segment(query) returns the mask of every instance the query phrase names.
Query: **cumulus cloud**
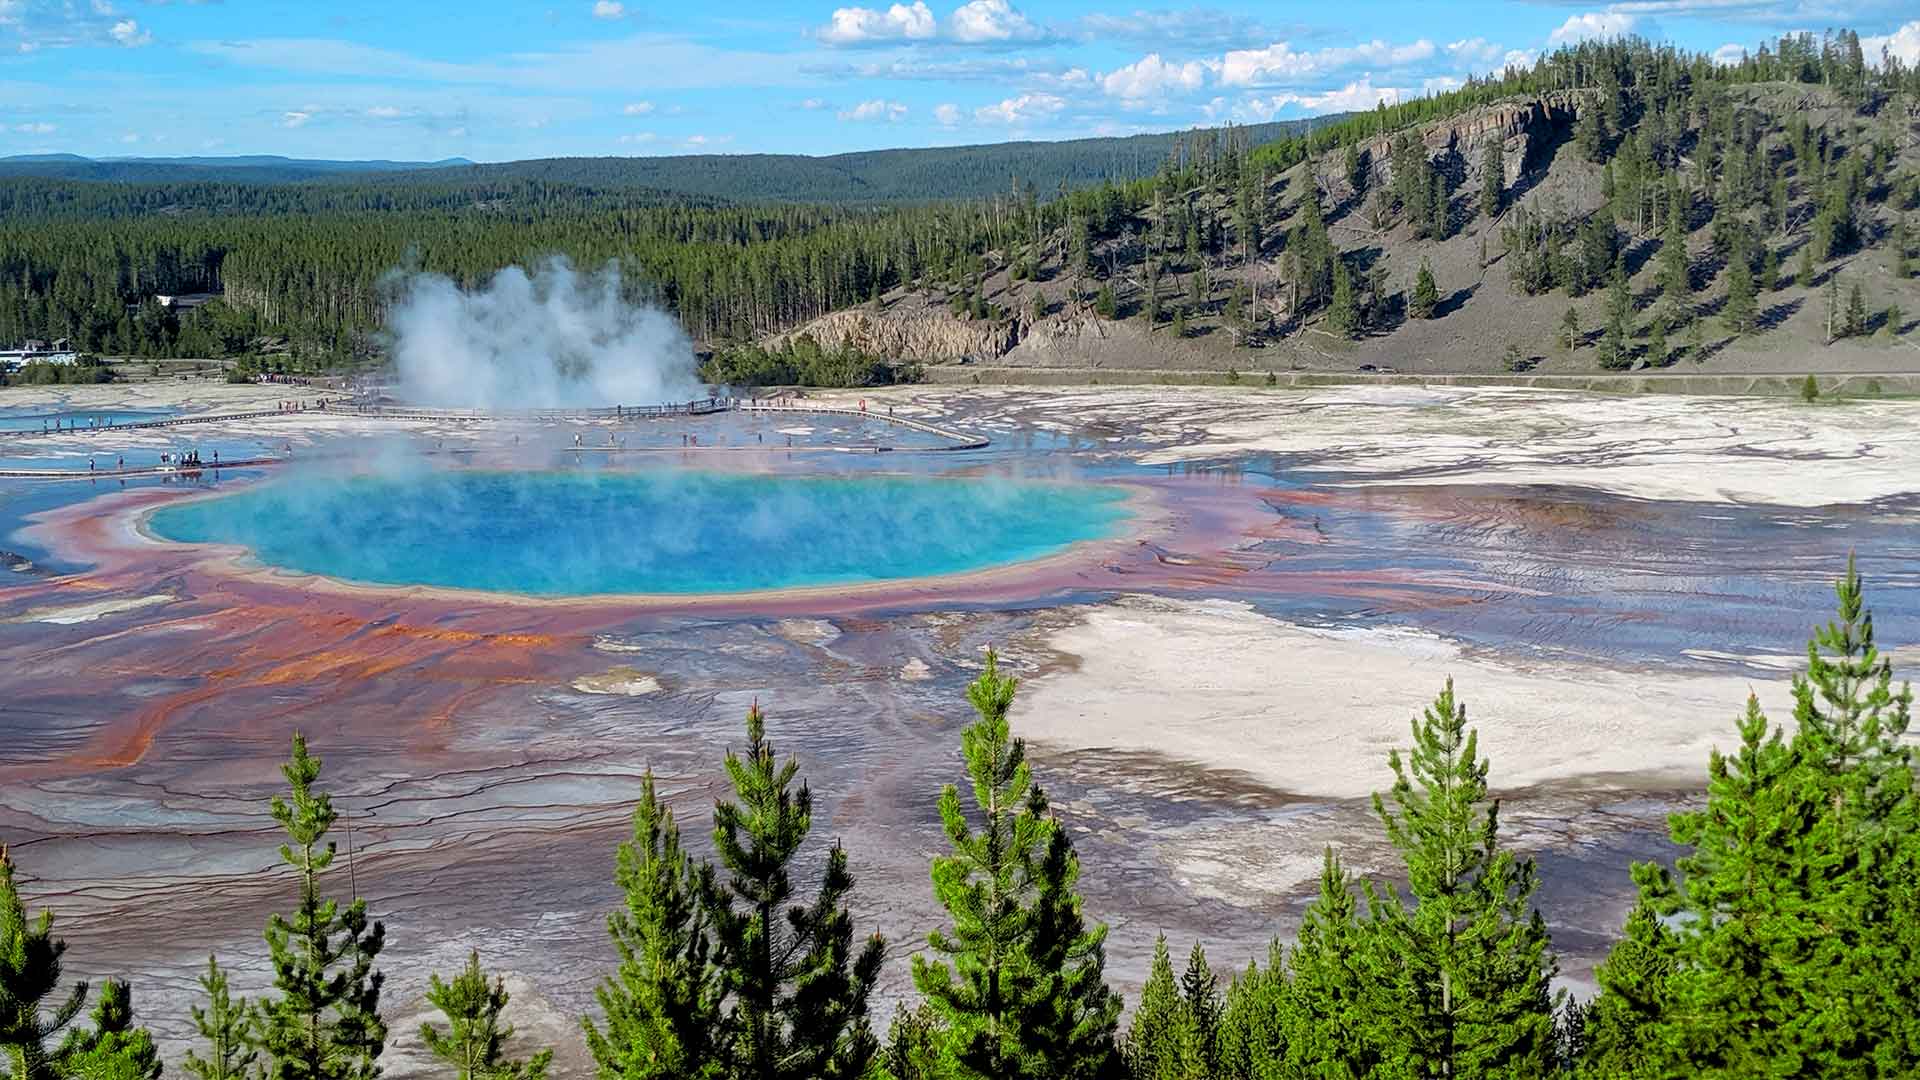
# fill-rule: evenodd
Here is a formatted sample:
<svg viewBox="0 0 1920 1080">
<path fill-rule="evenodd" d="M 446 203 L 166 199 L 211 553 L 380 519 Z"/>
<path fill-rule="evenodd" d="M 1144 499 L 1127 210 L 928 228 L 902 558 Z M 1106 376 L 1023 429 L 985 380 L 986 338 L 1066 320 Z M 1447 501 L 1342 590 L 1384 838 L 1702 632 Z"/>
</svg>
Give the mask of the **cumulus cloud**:
<svg viewBox="0 0 1920 1080">
<path fill-rule="evenodd" d="M 834 11 L 827 26 L 816 31 L 815 37 L 830 45 L 852 45 L 909 40 L 923 40 L 933 38 L 937 32 L 937 24 L 933 13 L 922 0 L 916 0 L 911 6 L 896 3 L 884 11 L 859 7 L 840 8 Z"/>
<path fill-rule="evenodd" d="M 826 26 L 815 29 L 812 36 L 826 44 L 836 46 L 863 46 L 940 40 L 961 45 L 1001 45 L 1038 42 L 1050 39 L 1049 33 L 1006 0 L 970 0 L 953 11 L 943 24 L 923 0 L 916 0 L 911 6 L 897 2 L 885 9 L 858 7 L 836 8 Z"/>
<path fill-rule="evenodd" d="M 933 113 L 937 121 L 944 127 L 952 128 L 958 125 L 962 118 L 962 111 L 959 106 L 952 103 L 942 103 L 935 106 Z"/>
<path fill-rule="evenodd" d="M 1862 52 L 1869 62 L 1877 65 L 1881 63 L 1883 55 L 1889 55 L 1909 66 L 1920 65 L 1920 20 L 1914 20 L 1903 25 L 1890 35 L 1861 37 Z"/>
<path fill-rule="evenodd" d="M 975 120 L 981 123 L 995 123 L 1013 126 L 1046 119 L 1064 110 L 1067 105 L 1066 100 L 1056 95 L 1036 92 L 1005 99 L 996 104 L 975 109 Z"/>
<path fill-rule="evenodd" d="M 1337 46 L 1303 52 L 1294 49 L 1288 41 L 1277 42 L 1263 49 L 1229 51 L 1221 61 L 1220 80 L 1224 85 L 1251 87 L 1289 84 L 1308 80 L 1328 72 L 1364 64 L 1388 68 L 1418 63 L 1432 59 L 1438 51 L 1433 42 L 1423 38 L 1404 45 L 1395 45 L 1377 39 L 1354 46 Z"/>
<path fill-rule="evenodd" d="M 1363 78 L 1338 89 L 1316 94 L 1283 93 L 1278 95 L 1249 97 L 1233 108 L 1236 115 L 1264 122 L 1273 119 L 1284 111 L 1293 110 L 1306 114 L 1368 110 L 1383 102 L 1391 105 L 1403 99 L 1407 92 L 1399 87 L 1375 87 L 1368 78 Z"/>
<path fill-rule="evenodd" d="M 1734 43 L 1728 43 L 1714 50 L 1711 55 L 1712 62 L 1720 66 L 1735 66 L 1742 62 L 1747 56 L 1747 51 L 1745 47 Z"/>
<path fill-rule="evenodd" d="M 882 99 L 874 99 L 859 103 L 850 109 L 839 112 L 837 115 L 840 120 L 857 122 L 880 121 L 894 122 L 904 118 L 908 111 L 908 107 L 904 103 Z"/>
<path fill-rule="evenodd" d="M 283 113 L 281 119 L 281 126 L 288 128 L 299 128 L 310 122 L 314 116 L 311 112 L 298 110 L 291 110 Z"/>
<path fill-rule="evenodd" d="M 954 40 L 966 43 L 999 43 L 1042 40 L 1047 36 L 1044 30 L 1011 6 L 1008 0 L 971 0 L 955 11 L 949 21 L 949 33 Z"/>
<path fill-rule="evenodd" d="M 1131 102 L 1138 102 L 1161 98 L 1171 94 L 1195 92 L 1207 84 L 1209 73 L 1208 65 L 1198 60 L 1181 63 L 1168 63 L 1157 53 L 1151 53 L 1140 60 L 1103 75 L 1100 81 L 1102 88 L 1107 95 Z"/>
<path fill-rule="evenodd" d="M 363 111 L 366 116 L 373 119 L 395 119 L 404 115 L 403 110 L 395 106 L 372 106 Z"/>
<path fill-rule="evenodd" d="M 622 110 L 624 115 L 633 116 L 644 116 L 653 113 L 656 107 L 652 101 L 639 101 L 626 104 Z"/>
<path fill-rule="evenodd" d="M 1616 8 L 1610 8 L 1604 11 L 1583 13 L 1571 16 L 1550 34 L 1548 40 L 1550 45 L 1576 44 L 1583 41 L 1612 39 L 1636 33 L 1652 36 L 1652 23 L 1632 13 Z"/>
<path fill-rule="evenodd" d="M 594 18 L 610 20 L 622 19 L 626 13 L 624 4 L 615 0 L 596 0 L 592 7 L 591 12 Z"/>
<path fill-rule="evenodd" d="M 1469 65 L 1489 65 L 1502 58 L 1505 52 L 1502 46 L 1488 41 L 1483 36 L 1459 40 L 1444 45 L 1445 54 L 1450 60 Z"/>
</svg>

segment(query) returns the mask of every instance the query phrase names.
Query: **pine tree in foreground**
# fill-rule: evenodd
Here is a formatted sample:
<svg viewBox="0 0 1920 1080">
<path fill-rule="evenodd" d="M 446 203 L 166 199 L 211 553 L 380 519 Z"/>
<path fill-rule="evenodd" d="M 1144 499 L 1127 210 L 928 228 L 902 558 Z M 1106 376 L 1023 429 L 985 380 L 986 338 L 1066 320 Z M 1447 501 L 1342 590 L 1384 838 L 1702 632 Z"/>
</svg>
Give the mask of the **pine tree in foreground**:
<svg viewBox="0 0 1920 1080">
<path fill-rule="evenodd" d="M 372 967 L 384 943 L 384 925 L 367 919 L 365 900 L 356 897 L 344 908 L 334 899 L 321 897 L 320 880 L 335 858 L 335 845 L 324 838 L 337 818 L 327 793 L 314 790 L 322 763 L 308 754 L 304 737 L 295 734 L 290 761 L 281 769 L 290 786 L 287 797 L 274 796 L 270 810 L 290 840 L 280 848 L 281 859 L 299 875 L 300 900 L 291 917 L 271 915 L 265 934 L 274 972 L 273 995 L 260 1003 L 257 1037 L 271 1080 L 374 1080 L 388 1030 L 378 1014 L 383 975 Z"/>
<path fill-rule="evenodd" d="M 729 1042 L 722 1049 L 726 1076 L 743 1080 L 844 1080 L 867 1075 L 879 1051 L 867 1017 L 868 1002 L 884 958 L 884 941 L 875 934 L 854 957 L 852 916 L 845 904 L 854 884 L 844 850 L 836 843 L 829 851 L 818 894 L 809 905 L 795 904 L 790 866 L 812 825 L 812 797 L 805 783 L 792 790 L 798 762 L 777 763 L 773 745 L 766 739 L 762 712 L 755 705 L 747 715 L 748 748 L 744 756 L 729 752 L 725 761 L 735 798 L 715 804 L 714 845 L 727 880 L 714 888 L 707 900 L 723 987 L 730 1000 L 724 1028 Z"/>
<path fill-rule="evenodd" d="M 1359 921 L 1352 880 L 1331 848 L 1326 849 L 1318 895 L 1305 914 L 1296 944 L 1287 957 L 1288 1002 L 1283 1029 L 1287 1075 L 1319 1077 L 1365 1077 L 1382 1063 L 1376 1033 L 1365 1012 L 1376 996 L 1370 989 L 1383 972 L 1372 949 L 1377 940 L 1374 924 Z"/>
<path fill-rule="evenodd" d="M 1198 943 L 1191 949 L 1185 971 L 1176 982 L 1164 934 L 1158 937 L 1149 977 L 1133 1015 L 1122 1050 L 1131 1080 L 1212 1080 L 1222 1074 L 1219 1047 L 1221 1008 L 1217 982 Z"/>
<path fill-rule="evenodd" d="M 107 1080 L 154 1080 L 161 1072 L 158 1057 L 148 1032 L 134 1026 L 128 986 L 116 979 L 105 982 L 88 1025 L 74 1026 L 88 997 L 88 983 L 78 980 L 63 996 L 58 993 L 66 942 L 52 935 L 53 913 L 43 909 L 36 918 L 29 919 L 15 883 L 15 866 L 4 847 L 0 847 L 0 1075 L 9 1080 L 63 1080 L 68 1077 L 97 1076 Z M 49 1045 L 56 1036 L 63 1036 L 58 1045 Z"/>
<path fill-rule="evenodd" d="M 422 1024 L 421 1037 L 431 1053 L 455 1069 L 456 1080 L 545 1080 L 553 1050 L 542 1050 L 527 1062 L 506 1058 L 502 1047 L 514 1036 L 514 1028 L 500 1019 L 510 997 L 498 976 L 490 981 L 481 967 L 477 952 L 471 952 L 466 967 L 452 979 L 444 982 L 438 975 L 431 976 L 427 999 L 448 1021 L 444 1030 L 431 1023 Z"/>
<path fill-rule="evenodd" d="M 1378 949 L 1369 1024 L 1388 1071 L 1421 1077 L 1534 1077 L 1547 1075 L 1557 1064 L 1556 1026 L 1550 983 L 1556 968 L 1543 918 L 1530 904 L 1537 884 L 1533 863 L 1499 846 L 1498 805 L 1488 794 L 1488 762 L 1477 757 L 1477 733 L 1469 729 L 1450 682 L 1412 727 L 1413 747 L 1405 758 L 1396 750 L 1388 758 L 1397 779 L 1388 797 L 1374 796 L 1374 807 L 1406 868 L 1411 907 L 1391 888 L 1368 890 Z"/>
<path fill-rule="evenodd" d="M 615 879 L 625 895 L 625 908 L 608 916 L 608 931 L 620 959 L 618 970 L 595 991 L 604 1017 L 604 1030 L 590 1018 L 584 1021 L 587 1041 L 602 1080 L 704 1080 L 721 1075 L 720 983 L 711 959 L 711 946 L 703 900 L 715 890 L 712 867 L 695 863 L 681 847 L 680 834 L 671 811 L 659 801 L 650 769 L 643 778 L 640 799 L 634 811 L 632 837 L 618 847 Z"/>
<path fill-rule="evenodd" d="M 1676 963 L 1675 942 L 1652 904 L 1643 900 L 1630 911 L 1623 938 L 1615 942 L 1594 974 L 1600 990 L 1584 1013 L 1580 1060 L 1582 1075 L 1627 1080 L 1650 1080 L 1667 1075 L 1660 1065 L 1669 1055 L 1656 1041 L 1660 1026 L 1673 1010 L 1671 983 Z"/>
<path fill-rule="evenodd" d="M 110 979 L 104 986 L 90 1017 L 91 1026 L 68 1033 L 57 1055 L 57 1074 L 71 1080 L 159 1080 L 162 1070 L 158 1051 L 148 1031 L 134 1026 L 130 989 L 126 983 Z"/>
<path fill-rule="evenodd" d="M 200 1048 L 186 1052 L 182 1067 L 201 1080 L 250 1080 L 258 1071 L 255 1066 L 260 1054 L 252 1045 L 252 1011 L 248 1001 L 231 995 L 227 976 L 213 955 L 209 955 L 206 970 L 198 981 L 206 997 L 206 1006 L 191 1006 L 192 1021 L 202 1041 Z"/>
<path fill-rule="evenodd" d="M 950 784 L 942 793 L 938 810 L 954 853 L 936 857 L 931 870 L 935 895 L 952 919 L 952 927 L 929 935 L 930 955 L 913 958 L 913 980 L 935 1014 L 953 1076 L 988 1078 L 1105 1076 L 1117 1063 L 1114 1036 L 1120 1004 L 1104 983 L 1103 927 L 1085 930 L 1073 884 L 1079 870 L 1062 826 L 1052 818 L 1026 760 L 1024 742 L 1012 737 L 1007 719 L 1018 680 L 1000 674 L 995 654 L 988 652 L 985 670 L 967 689 L 978 719 L 962 733 L 962 752 L 970 782 L 973 812 L 963 810 L 958 789 Z"/>
</svg>

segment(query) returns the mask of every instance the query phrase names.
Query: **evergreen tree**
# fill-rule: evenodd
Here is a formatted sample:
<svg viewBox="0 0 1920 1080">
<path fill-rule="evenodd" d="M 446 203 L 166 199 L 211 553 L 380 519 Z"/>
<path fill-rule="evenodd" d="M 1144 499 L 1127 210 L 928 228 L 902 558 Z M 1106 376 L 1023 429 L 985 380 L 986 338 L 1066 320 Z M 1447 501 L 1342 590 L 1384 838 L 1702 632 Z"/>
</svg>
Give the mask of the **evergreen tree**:
<svg viewBox="0 0 1920 1080">
<path fill-rule="evenodd" d="M 60 1047 L 56 1063 L 58 1075 L 75 1080 L 159 1080 L 162 1070 L 157 1048 L 148 1031 L 134 1025 L 130 991 L 126 983 L 110 979 L 104 985 L 90 1017 L 90 1027 L 71 1031 Z"/>
<path fill-rule="evenodd" d="M 1668 305 L 1676 309 L 1691 304 L 1692 290 L 1689 274 L 1685 233 L 1676 219 L 1670 219 L 1658 257 L 1659 277 L 1663 297 Z M 1733 261 L 1744 262 L 1744 254 L 1737 250 L 1732 253 Z"/>
<path fill-rule="evenodd" d="M 421 1037 L 431 1053 L 455 1069 L 456 1080 L 544 1080 L 554 1052 L 543 1050 L 524 1063 L 505 1057 L 502 1046 L 514 1036 L 514 1028 L 500 1019 L 510 998 L 500 978 L 489 981 L 474 950 L 464 969 L 449 982 L 431 975 L 427 999 L 447 1020 L 445 1031 L 430 1023 L 422 1024 Z"/>
<path fill-rule="evenodd" d="M 1185 309 L 1176 309 L 1171 329 L 1173 334 L 1176 338 L 1185 339 L 1189 332 Z"/>
<path fill-rule="evenodd" d="M 1702 319 L 1696 315 L 1688 319 L 1687 349 L 1689 357 L 1696 363 L 1703 363 L 1705 359 L 1704 324 Z"/>
<path fill-rule="evenodd" d="M 1810 288 L 1814 285 L 1815 273 L 1814 264 L 1809 246 L 1803 244 L 1800 249 L 1795 278 L 1797 284 L 1802 288 Z"/>
<path fill-rule="evenodd" d="M 29 920 L 15 883 L 15 867 L 4 848 L 0 848 L 0 1052 L 4 1052 L 6 1080 L 57 1080 L 63 1072 L 57 1048 L 48 1045 L 49 1040 L 68 1028 L 84 1008 L 89 986 L 84 981 L 76 983 L 63 998 L 55 996 L 60 981 L 65 941 L 52 935 L 53 913 L 43 909 L 37 919 Z M 51 1013 L 41 1011 L 50 1005 Z"/>
<path fill-rule="evenodd" d="M 1856 280 L 1849 289 L 1844 325 L 1845 336 L 1859 336 L 1865 333 L 1867 322 L 1867 312 L 1860 284 Z"/>
<path fill-rule="evenodd" d="M 1647 362 L 1653 366 L 1664 366 L 1668 358 L 1669 349 L 1667 341 L 1666 320 L 1664 314 L 1657 313 L 1650 323 L 1647 353 Z"/>
<path fill-rule="evenodd" d="M 1358 315 L 1357 304 L 1350 276 L 1343 259 L 1336 256 L 1333 267 L 1333 282 L 1332 297 L 1328 313 L 1328 322 L 1334 333 L 1342 337 L 1353 337 L 1358 327 Z"/>
<path fill-rule="evenodd" d="M 1116 298 L 1110 285 L 1103 283 L 1096 295 L 1095 310 L 1102 318 L 1113 319 L 1117 312 Z"/>
<path fill-rule="evenodd" d="M 1438 303 L 1437 287 L 1428 260 L 1423 258 L 1409 299 L 1409 312 L 1414 318 L 1429 319 L 1433 317 Z"/>
<path fill-rule="evenodd" d="M 1286 1076 L 1288 1046 L 1286 1028 L 1293 1010 L 1284 952 L 1277 940 L 1270 943 L 1266 968 L 1252 962 L 1233 981 L 1226 994 L 1219 1029 L 1220 1076 L 1237 1080 Z"/>
<path fill-rule="evenodd" d="M 1368 891 L 1386 975 L 1375 984 L 1376 1001 L 1370 1011 L 1372 1034 L 1391 1067 L 1418 1076 L 1545 1076 L 1555 1064 L 1557 1045 L 1550 983 L 1556 969 L 1543 917 L 1530 905 L 1537 883 L 1533 864 L 1499 845 L 1498 802 L 1488 795 L 1488 762 L 1477 757 L 1477 732 L 1470 731 L 1450 680 L 1424 716 L 1413 721 L 1413 748 L 1406 759 L 1396 750 L 1388 759 L 1397 779 L 1388 797 L 1374 795 L 1375 810 L 1406 866 L 1411 908 L 1392 889 Z"/>
<path fill-rule="evenodd" d="M 1630 912 L 1623 938 L 1615 942 L 1594 974 L 1600 990 L 1583 1015 L 1581 1067 L 1583 1075 L 1628 1080 L 1651 1080 L 1668 1074 L 1659 1066 L 1669 1053 L 1659 1045 L 1656 1038 L 1660 1025 L 1670 1021 L 1673 1008 L 1671 983 L 1677 960 L 1672 936 L 1662 923 L 1654 906 L 1643 899 Z"/>
<path fill-rule="evenodd" d="M 1761 293 L 1769 293 L 1779 289 L 1779 262 L 1777 254 L 1768 247 L 1761 264 L 1761 269 L 1756 282 L 1757 291 Z"/>
<path fill-rule="evenodd" d="M 1030 304 L 1030 314 L 1032 321 L 1037 322 L 1045 318 L 1047 311 L 1047 305 L 1044 295 L 1036 289 L 1032 296 Z"/>
<path fill-rule="evenodd" d="M 1819 399 L 1819 389 L 1817 380 L 1812 374 L 1808 374 L 1803 381 L 1800 390 L 1800 396 L 1805 403 L 1813 403 Z"/>
<path fill-rule="evenodd" d="M 1052 818 L 1043 792 L 1033 781 L 1023 741 L 1012 737 L 1007 719 L 1018 680 L 1001 674 L 991 651 L 984 671 L 967 689 L 978 719 L 962 733 L 962 751 L 970 784 L 972 815 L 963 809 L 958 788 L 949 784 L 940 797 L 939 811 L 953 854 L 936 857 L 932 869 L 935 896 L 953 919 L 952 928 L 929 934 L 930 955 L 913 957 L 913 980 L 938 1018 L 938 1027 L 954 1076 L 990 1078 L 1091 1077 L 1107 1075 L 1118 1059 L 1114 1036 L 1121 1002 L 1104 984 L 1103 927 L 1085 930 L 1073 884 L 1078 868 L 1062 826 Z"/>
<path fill-rule="evenodd" d="M 1330 847 L 1325 850 L 1318 895 L 1305 914 L 1296 945 L 1287 958 L 1287 1004 L 1282 1025 L 1286 1076 L 1364 1078 L 1382 1065 L 1374 1022 L 1367 1011 L 1378 997 L 1374 986 L 1382 973 L 1373 966 L 1381 959 L 1374 954 L 1376 926 L 1359 920 L 1351 879 Z"/>
<path fill-rule="evenodd" d="M 188 1050 L 183 1063 L 186 1070 L 201 1080 L 251 1080 L 259 1072 L 255 1067 L 260 1052 L 252 1046 L 251 1006 L 244 998 L 236 998 L 230 993 L 227 976 L 210 954 L 206 970 L 198 980 L 208 1001 L 205 1007 L 191 1006 L 191 1015 L 205 1052 L 204 1058 L 194 1050 Z"/>
<path fill-rule="evenodd" d="M 853 957 L 853 923 L 846 901 L 854 886 L 844 850 L 836 843 L 828 852 L 818 894 L 811 904 L 796 904 L 790 866 L 812 827 L 812 797 L 805 783 L 793 791 L 798 761 L 778 763 L 757 704 L 747 714 L 748 747 L 744 756 L 729 751 L 725 763 L 734 797 L 715 804 L 714 848 L 727 879 L 711 889 L 705 901 L 727 1006 L 723 1027 L 728 1043 L 721 1048 L 725 1076 L 739 1080 L 849 1080 L 866 1075 L 879 1050 L 867 1017 L 868 1002 L 884 958 L 884 942 L 876 935 Z"/>
<path fill-rule="evenodd" d="M 384 925 L 367 920 L 365 901 L 356 897 L 343 909 L 335 899 L 321 897 L 320 878 L 335 860 L 335 844 L 324 839 L 337 818 L 328 794 L 312 789 L 322 763 L 309 755 L 303 736 L 294 734 L 290 761 L 281 769 L 290 786 L 288 797 L 274 796 L 270 811 L 290 840 L 280 848 L 281 859 L 299 875 L 299 902 L 291 918 L 274 913 L 265 932 L 274 972 L 274 995 L 261 1003 L 256 1037 L 271 1080 L 374 1080 L 388 1030 L 378 1014 L 382 975 L 372 967 L 384 943 Z"/>
<path fill-rule="evenodd" d="M 1480 199 L 1480 211 L 1489 218 L 1497 216 L 1503 205 L 1505 190 L 1505 168 L 1503 140 L 1497 135 L 1487 139 L 1482 153 L 1481 172 L 1483 177 Z"/>
<path fill-rule="evenodd" d="M 1588 161 L 1599 164 L 1607 161 L 1605 146 L 1606 134 L 1601 122 L 1600 111 L 1590 104 L 1584 103 L 1578 108 L 1575 124 L 1574 139 L 1577 148 Z"/>
<path fill-rule="evenodd" d="M 1755 324 L 1757 306 L 1752 277 L 1746 266 L 1744 259 L 1736 257 L 1728 267 L 1728 291 L 1722 318 L 1729 332 L 1736 335 L 1750 332 Z"/>
<path fill-rule="evenodd" d="M 1566 343 L 1567 349 L 1570 355 L 1576 350 L 1580 339 L 1581 331 L 1578 313 L 1574 306 L 1569 306 L 1564 313 L 1561 323 L 1561 333 Z"/>
<path fill-rule="evenodd" d="M 1205 1080 L 1206 1074 L 1200 1070 L 1200 1062 L 1190 1056 L 1192 1045 L 1191 1033 L 1186 1029 L 1179 989 L 1176 983 L 1165 935 L 1161 933 L 1156 940 L 1153 960 L 1124 1043 L 1124 1055 L 1131 1080 Z"/>
<path fill-rule="evenodd" d="M 1608 321 L 1602 338 L 1600 363 L 1604 367 L 1615 369 L 1628 367 L 1631 362 L 1628 346 L 1633 310 L 1633 301 L 1625 270 L 1624 254 L 1617 257 L 1611 274 L 1607 302 Z"/>
<path fill-rule="evenodd" d="M 1218 1076 L 1221 1068 L 1220 1030 L 1223 1007 L 1216 976 L 1213 972 L 1200 942 L 1196 941 L 1189 953 L 1187 965 L 1181 979 L 1180 989 L 1185 1029 L 1190 1037 L 1191 1057 L 1199 1062 L 1198 1076 L 1205 1080 Z"/>
</svg>

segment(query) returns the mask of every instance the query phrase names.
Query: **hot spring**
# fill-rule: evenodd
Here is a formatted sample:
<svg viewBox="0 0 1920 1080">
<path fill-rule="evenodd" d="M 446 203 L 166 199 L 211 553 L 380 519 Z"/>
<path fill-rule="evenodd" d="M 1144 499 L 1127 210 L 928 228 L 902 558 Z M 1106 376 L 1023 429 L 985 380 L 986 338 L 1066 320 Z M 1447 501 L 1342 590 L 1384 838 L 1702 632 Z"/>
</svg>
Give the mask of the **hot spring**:
<svg viewBox="0 0 1920 1080">
<path fill-rule="evenodd" d="M 240 545 L 264 565 L 374 585 L 420 585 L 548 596 L 726 593 L 899 580 L 991 568 L 1054 554 L 1078 542 L 1113 536 L 1129 517 L 1126 491 L 1111 486 L 984 478 L 953 478 L 864 474 L 827 476 L 663 469 L 625 472 L 508 472 L 456 469 L 364 476 L 297 475 L 223 495 L 163 507 L 148 518 L 148 530 L 165 541 Z"/>
</svg>

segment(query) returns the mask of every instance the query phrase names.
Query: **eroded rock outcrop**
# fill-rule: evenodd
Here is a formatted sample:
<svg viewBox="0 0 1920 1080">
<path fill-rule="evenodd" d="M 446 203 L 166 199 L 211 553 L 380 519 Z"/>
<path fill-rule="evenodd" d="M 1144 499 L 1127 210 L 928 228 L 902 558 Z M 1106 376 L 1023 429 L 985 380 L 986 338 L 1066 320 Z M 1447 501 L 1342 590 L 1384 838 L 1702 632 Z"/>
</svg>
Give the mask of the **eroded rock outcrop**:
<svg viewBox="0 0 1920 1080">
<path fill-rule="evenodd" d="M 782 347 L 804 333 L 829 350 L 849 345 L 868 354 L 909 362 L 932 363 L 996 359 L 1011 350 L 1020 341 L 1019 323 L 961 319 L 943 309 L 931 307 L 903 310 L 899 306 L 878 312 L 864 307 L 831 313 L 768 340 L 769 347 Z"/>
</svg>

